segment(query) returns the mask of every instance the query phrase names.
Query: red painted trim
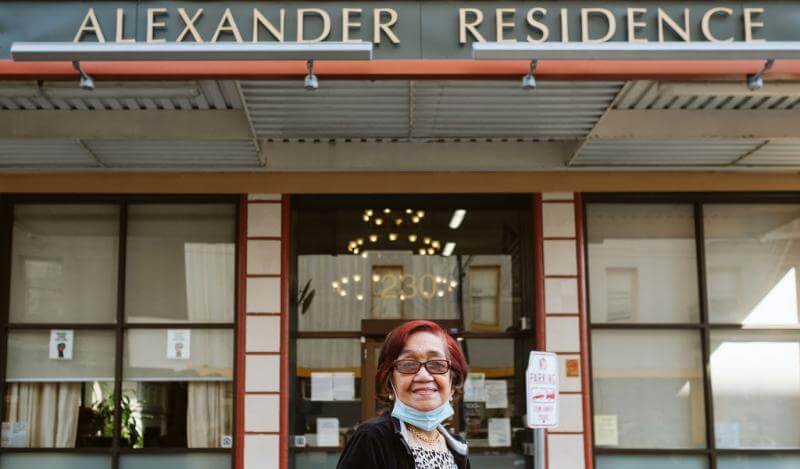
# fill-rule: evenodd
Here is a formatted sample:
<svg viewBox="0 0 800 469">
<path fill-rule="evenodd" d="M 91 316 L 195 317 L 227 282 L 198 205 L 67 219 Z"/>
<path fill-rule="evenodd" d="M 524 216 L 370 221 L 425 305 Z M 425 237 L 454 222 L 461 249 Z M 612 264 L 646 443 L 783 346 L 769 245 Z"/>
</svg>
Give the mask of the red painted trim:
<svg viewBox="0 0 800 469">
<path fill-rule="evenodd" d="M 281 356 L 281 352 L 249 352 L 245 355 L 250 356 Z"/>
<path fill-rule="evenodd" d="M 545 237 L 544 236 L 543 241 L 574 241 L 577 239 L 574 237 Z"/>
<path fill-rule="evenodd" d="M 550 352 L 560 356 L 562 355 L 565 356 L 580 356 L 581 354 L 581 352 L 577 351 L 573 352 L 565 351 L 560 351 L 556 352 Z"/>
<path fill-rule="evenodd" d="M 315 73 L 322 79 L 463 79 L 518 78 L 528 72 L 529 60 L 509 61 L 441 60 L 415 59 L 409 60 L 338 61 L 315 62 Z M 537 78 L 550 79 L 594 80 L 599 79 L 628 79 L 707 78 L 711 76 L 742 80 L 744 74 L 759 72 L 764 61 L 544 61 L 537 66 Z M 301 79 L 306 73 L 305 61 L 200 61 L 180 62 L 86 62 L 83 68 L 97 79 L 238 79 Z M 75 79 L 77 75 L 68 62 L 16 62 L 0 59 L 0 75 L 5 79 Z M 800 74 L 800 61 L 777 61 L 768 75 L 774 77 Z"/>
<path fill-rule="evenodd" d="M 244 465 L 244 389 L 246 338 L 246 273 L 247 245 L 246 241 L 247 227 L 247 197 L 242 195 L 239 202 L 238 252 L 237 287 L 237 326 L 236 368 L 237 372 L 235 388 L 235 420 L 236 424 L 235 435 L 235 469 L 243 469 Z"/>
<path fill-rule="evenodd" d="M 289 358 L 288 354 L 289 342 L 290 285 L 291 273 L 291 220 L 290 201 L 289 196 L 285 195 L 282 197 L 281 224 L 281 234 L 282 238 L 281 249 L 281 270 L 282 274 L 281 289 L 281 310 L 282 308 L 280 363 L 281 375 L 280 406 L 279 468 L 287 469 L 289 464 L 289 397 L 288 393 L 289 385 Z"/>
<path fill-rule="evenodd" d="M 247 316 L 281 316 L 282 314 L 283 313 L 265 312 L 253 312 L 251 313 L 247 313 Z"/>
<path fill-rule="evenodd" d="M 584 431 L 586 435 L 584 440 L 585 469 L 594 469 L 593 446 L 593 420 L 591 404 L 591 383 L 589 379 L 589 355 L 588 320 L 587 316 L 585 292 L 584 241 L 584 222 L 582 194 L 575 194 L 575 223 L 577 239 L 576 248 L 579 281 L 578 282 L 578 309 L 581 315 L 580 324 L 580 333 L 582 376 Z"/>
</svg>

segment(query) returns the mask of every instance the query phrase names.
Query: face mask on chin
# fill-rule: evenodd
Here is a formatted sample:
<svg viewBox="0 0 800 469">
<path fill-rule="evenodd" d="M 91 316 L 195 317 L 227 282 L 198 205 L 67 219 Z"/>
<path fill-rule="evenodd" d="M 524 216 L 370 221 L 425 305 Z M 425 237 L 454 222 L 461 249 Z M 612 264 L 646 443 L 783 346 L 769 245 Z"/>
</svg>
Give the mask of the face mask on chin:
<svg viewBox="0 0 800 469">
<path fill-rule="evenodd" d="M 433 430 L 439 425 L 454 414 L 454 410 L 450 402 L 446 402 L 435 409 L 428 411 L 420 411 L 407 405 L 398 398 L 395 400 L 391 415 L 399 420 L 428 432 Z M 395 390 L 395 397 L 397 395 Z"/>
</svg>

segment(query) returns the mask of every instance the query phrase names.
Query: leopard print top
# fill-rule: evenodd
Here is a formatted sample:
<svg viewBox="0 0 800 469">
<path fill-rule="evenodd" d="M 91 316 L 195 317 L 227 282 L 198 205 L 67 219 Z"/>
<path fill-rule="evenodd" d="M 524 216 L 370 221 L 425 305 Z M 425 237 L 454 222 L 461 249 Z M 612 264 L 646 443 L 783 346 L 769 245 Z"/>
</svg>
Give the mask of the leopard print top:
<svg viewBox="0 0 800 469">
<path fill-rule="evenodd" d="M 416 469 L 458 469 L 454 458 L 449 450 L 441 451 L 419 447 L 413 447 L 412 450 L 414 457 Z"/>
</svg>

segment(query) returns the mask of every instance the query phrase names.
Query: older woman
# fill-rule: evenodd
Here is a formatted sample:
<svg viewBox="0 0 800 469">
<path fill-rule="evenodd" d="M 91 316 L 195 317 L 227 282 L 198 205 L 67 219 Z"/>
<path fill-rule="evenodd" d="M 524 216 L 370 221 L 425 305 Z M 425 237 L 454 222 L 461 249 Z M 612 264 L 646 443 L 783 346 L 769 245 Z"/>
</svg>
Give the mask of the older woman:
<svg viewBox="0 0 800 469">
<path fill-rule="evenodd" d="M 416 320 L 402 324 L 389 333 L 381 349 L 376 380 L 380 387 L 378 399 L 393 406 L 391 412 L 362 423 L 346 446 L 338 464 L 337 469 L 364 469 L 369 468 L 392 469 L 463 469 L 469 467 L 466 445 L 449 434 L 441 424 L 455 413 L 450 402 L 461 395 L 468 368 L 462 352 L 456 341 L 434 322 Z"/>
</svg>

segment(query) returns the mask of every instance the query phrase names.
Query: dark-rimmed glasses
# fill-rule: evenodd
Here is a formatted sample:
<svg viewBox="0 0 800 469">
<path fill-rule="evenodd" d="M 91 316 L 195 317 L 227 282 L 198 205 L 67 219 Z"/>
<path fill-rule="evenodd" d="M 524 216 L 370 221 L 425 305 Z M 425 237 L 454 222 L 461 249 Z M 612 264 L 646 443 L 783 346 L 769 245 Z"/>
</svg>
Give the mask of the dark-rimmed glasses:
<svg viewBox="0 0 800 469">
<path fill-rule="evenodd" d="M 450 364 L 449 360 L 443 359 L 436 359 L 423 362 L 412 360 L 396 360 L 393 365 L 395 370 L 403 374 L 417 374 L 423 365 L 430 374 L 446 374 L 450 369 Z"/>
</svg>

